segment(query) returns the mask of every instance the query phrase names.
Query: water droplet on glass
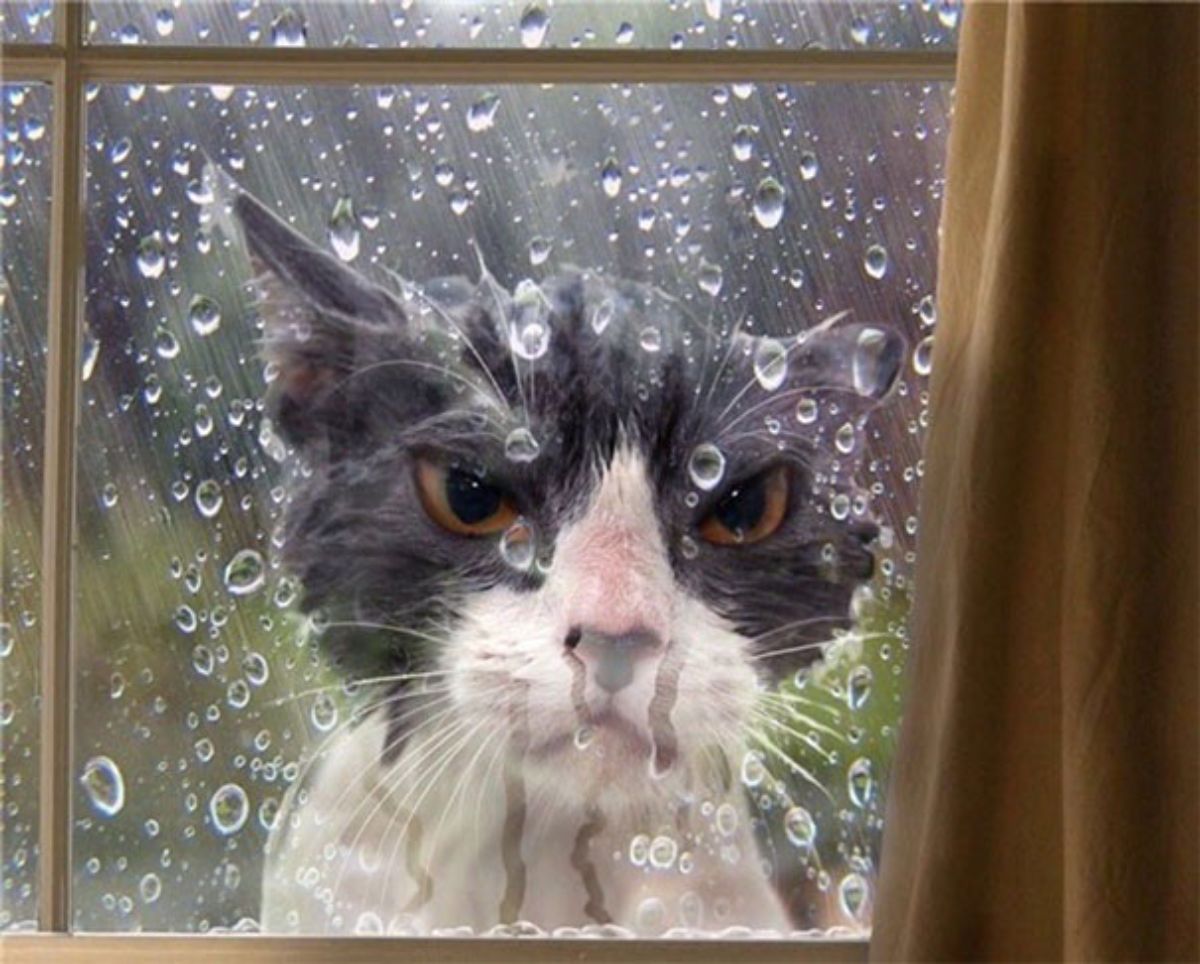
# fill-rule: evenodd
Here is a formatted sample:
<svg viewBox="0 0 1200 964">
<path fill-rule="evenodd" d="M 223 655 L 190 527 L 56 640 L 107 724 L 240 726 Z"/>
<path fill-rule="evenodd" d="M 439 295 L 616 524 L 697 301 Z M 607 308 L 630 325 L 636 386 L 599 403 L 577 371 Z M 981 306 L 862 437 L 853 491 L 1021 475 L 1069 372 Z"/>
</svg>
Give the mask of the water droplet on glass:
<svg viewBox="0 0 1200 964">
<path fill-rule="evenodd" d="M 784 818 L 784 829 L 789 840 L 795 847 L 808 848 L 813 846 L 817 832 L 816 824 L 808 810 L 800 806 L 792 806 L 786 812 Z"/>
<path fill-rule="evenodd" d="M 736 831 L 738 824 L 738 815 L 733 805 L 727 802 L 720 805 L 716 811 L 716 826 L 718 831 L 724 836 L 728 837 L 733 835 Z"/>
<path fill-rule="evenodd" d="M 527 463 L 533 461 L 539 454 L 540 446 L 536 438 L 528 428 L 522 427 L 517 427 L 508 434 L 505 443 L 505 456 L 512 461 L 520 463 Z"/>
<path fill-rule="evenodd" d="M 609 325 L 615 313 L 615 305 L 612 299 L 605 298 L 593 311 L 591 321 L 591 325 L 592 329 L 596 335 L 600 335 Z"/>
<path fill-rule="evenodd" d="M 174 622 L 181 632 L 188 634 L 194 632 L 198 625 L 198 618 L 193 608 L 185 604 L 181 604 L 176 610 L 174 618 Z"/>
<path fill-rule="evenodd" d="M 208 676 L 212 674 L 215 666 L 215 656 L 210 647 L 200 644 L 193 648 L 192 657 L 193 665 L 199 675 L 204 676 Z M 193 619 L 195 614 L 192 613 Z"/>
<path fill-rule="evenodd" d="M 933 295 L 926 295 L 920 301 L 917 307 L 920 320 L 923 326 L 930 327 L 935 326 L 937 319 L 936 303 Z"/>
<path fill-rule="evenodd" d="M 215 830 L 222 835 L 228 836 L 240 830 L 246 822 L 249 812 L 249 802 L 245 791 L 237 783 L 228 783 L 219 788 L 209 800 L 209 813 Z"/>
<path fill-rule="evenodd" d="M 723 270 L 720 265 L 708 261 L 702 258 L 697 277 L 698 284 L 702 291 L 714 298 L 719 294 L 723 284 Z"/>
<path fill-rule="evenodd" d="M 482 132 L 493 127 L 500 102 L 500 98 L 496 93 L 487 92 L 469 106 L 466 119 L 468 128 L 471 132 Z"/>
<path fill-rule="evenodd" d="M 817 402 L 811 398 L 803 398 L 798 402 L 796 410 L 796 418 L 802 424 L 811 424 L 815 422 L 819 413 L 819 408 Z"/>
<path fill-rule="evenodd" d="M 343 195 L 336 203 L 330 218 L 328 227 L 330 244 L 338 258 L 344 262 L 351 262 L 358 256 L 360 249 L 360 232 L 357 218 L 354 212 L 352 198 Z"/>
<path fill-rule="evenodd" d="M 538 4 L 530 4 L 523 12 L 519 22 L 519 30 L 521 43 L 526 48 L 536 48 L 541 46 L 547 34 L 549 23 L 549 17 L 546 11 Z"/>
<path fill-rule="evenodd" d="M 867 248 L 864 258 L 864 269 L 870 277 L 877 280 L 883 278 L 887 272 L 889 264 L 889 258 L 886 249 L 881 245 L 875 244 Z"/>
<path fill-rule="evenodd" d="M 242 661 L 242 669 L 249 683 L 257 687 L 264 685 L 269 678 L 270 666 L 265 657 L 257 651 L 253 651 L 245 655 Z"/>
<path fill-rule="evenodd" d="M 781 184 L 775 178 L 768 176 L 760 182 L 754 194 L 753 207 L 754 216 L 758 224 L 765 229 L 773 229 L 781 222 L 784 213 L 786 192 Z"/>
<path fill-rule="evenodd" d="M 215 746 L 210 738 L 205 737 L 196 741 L 194 745 L 194 751 L 198 760 L 202 763 L 206 763 L 211 762 L 215 755 Z"/>
<path fill-rule="evenodd" d="M 629 860 L 632 865 L 640 867 L 645 866 L 649 858 L 650 837 L 645 834 L 637 834 L 631 839 L 628 854 Z"/>
<path fill-rule="evenodd" d="M 639 344 L 642 350 L 649 353 L 656 353 L 662 349 L 662 333 L 660 328 L 655 325 L 649 325 L 642 330 L 639 339 Z"/>
<path fill-rule="evenodd" d="M 92 375 L 100 355 L 101 343 L 93 334 L 89 326 L 85 325 L 83 329 L 83 339 L 81 349 L 81 380 L 86 383 Z"/>
<path fill-rule="evenodd" d="M 873 790 L 873 778 L 870 760 L 863 758 L 859 758 L 852 763 L 847 774 L 847 785 L 850 798 L 853 804 L 860 808 L 865 808 L 870 801 Z"/>
<path fill-rule="evenodd" d="M 538 266 L 546 262 L 553 248 L 552 242 L 548 239 L 544 237 L 539 236 L 532 239 L 529 244 L 529 257 L 531 265 Z"/>
<path fill-rule="evenodd" d="M 754 128 L 749 125 L 739 125 L 735 131 L 732 143 L 732 150 L 735 160 L 742 162 L 750 160 L 753 154 L 754 146 Z"/>
<path fill-rule="evenodd" d="M 175 17 L 173 11 L 165 7 L 158 10 L 155 16 L 155 27 L 156 31 L 160 37 L 166 37 L 170 36 L 174 29 L 175 23 Z"/>
<path fill-rule="evenodd" d="M 117 504 L 119 497 L 119 491 L 115 483 L 109 482 L 104 485 L 102 489 L 101 496 L 102 504 L 107 508 L 112 508 Z"/>
<path fill-rule="evenodd" d="M 264 585 L 266 568 L 262 555 L 254 549 L 243 549 L 236 554 L 226 567 L 224 573 L 224 581 L 230 593 L 241 596 L 255 592 Z"/>
<path fill-rule="evenodd" d="M 863 16 L 856 16 L 851 19 L 850 30 L 851 38 L 857 45 L 865 45 L 869 42 L 872 31 L 869 23 Z"/>
<path fill-rule="evenodd" d="M 891 366 L 885 364 L 883 356 L 890 345 L 885 331 L 874 328 L 864 328 L 858 336 L 852 359 L 852 380 L 855 391 L 860 395 L 870 397 L 879 397 L 887 387 L 883 380 L 891 375 Z"/>
<path fill-rule="evenodd" d="M 155 329 L 154 336 L 154 347 L 157 354 L 165 360 L 172 360 L 180 354 L 180 344 L 174 333 L 164 327 L 160 326 Z"/>
<path fill-rule="evenodd" d="M 754 375 L 760 386 L 767 391 L 776 391 L 783 383 L 788 373 L 788 351 L 785 345 L 776 339 L 768 337 L 760 337 L 757 341 L 753 361 Z"/>
<path fill-rule="evenodd" d="M 939 21 L 942 25 L 948 29 L 954 29 L 957 25 L 959 17 L 960 0 L 939 0 L 937 7 L 937 13 Z"/>
<path fill-rule="evenodd" d="M 118 766 L 111 758 L 102 755 L 93 757 L 85 763 L 80 778 L 81 783 L 93 808 L 103 817 L 112 817 L 122 810 L 125 800 L 125 788 L 122 774 Z"/>
<path fill-rule="evenodd" d="M 510 345 L 515 355 L 528 360 L 536 360 L 545 354 L 549 346 L 551 332 L 549 324 L 549 308 L 544 295 L 534 281 L 526 279 L 517 284 L 513 298 L 513 316 L 509 327 Z"/>
<path fill-rule="evenodd" d="M 313 725 L 320 732 L 330 732 L 338 721 L 338 707 L 330 695 L 326 693 L 318 694 L 310 710 L 310 718 Z"/>
<path fill-rule="evenodd" d="M 809 181 L 815 178 L 819 171 L 818 161 L 816 155 L 811 151 L 805 151 L 800 155 L 799 164 L 799 170 L 802 180 Z"/>
<path fill-rule="evenodd" d="M 865 878 L 857 873 L 850 873 L 843 878 L 839 886 L 839 903 L 844 913 L 849 917 L 857 921 L 861 920 L 867 901 L 869 885 Z"/>
<path fill-rule="evenodd" d="M 850 709 L 855 710 L 861 709 L 866 703 L 870 695 L 873 682 L 873 675 L 871 669 L 865 665 L 859 665 L 852 670 L 847 680 L 846 697 Z"/>
<path fill-rule="evenodd" d="M 160 879 L 154 872 L 144 874 L 139 883 L 139 893 L 143 901 L 148 904 L 155 903 L 161 894 L 162 884 Z"/>
<path fill-rule="evenodd" d="M 600 172 L 600 180 L 603 191 L 610 198 L 617 197 L 621 189 L 623 174 L 615 157 L 609 157 L 604 163 Z"/>
<path fill-rule="evenodd" d="M 675 839 L 666 835 L 658 835 L 650 843 L 648 855 L 650 865 L 657 869 L 669 869 L 674 863 L 678 854 L 678 845 Z"/>
<path fill-rule="evenodd" d="M 200 482 L 196 487 L 194 497 L 195 504 L 202 517 L 210 519 L 215 517 L 223 505 L 223 494 L 219 484 L 210 478 Z"/>
<path fill-rule="evenodd" d="M 928 376 L 932 373 L 933 362 L 934 336 L 930 335 L 919 342 L 913 352 L 912 363 L 915 372 L 921 376 Z"/>
<path fill-rule="evenodd" d="M 688 466 L 689 476 L 696 487 L 704 491 L 712 491 L 720 484 L 725 472 L 726 460 L 722 452 L 712 443 L 702 443 L 693 450 L 689 458 Z"/>
<path fill-rule="evenodd" d="M 139 244 L 136 261 L 139 273 L 145 278 L 152 279 L 160 277 L 163 273 L 166 261 L 163 243 L 160 236 L 154 234 L 143 238 Z"/>
<path fill-rule="evenodd" d="M 845 422 L 839 428 L 835 434 L 834 441 L 836 449 L 843 454 L 849 454 L 854 450 L 857 438 L 855 427 L 851 422 Z"/>
<path fill-rule="evenodd" d="M 634 39 L 635 31 L 634 26 L 628 22 L 622 22 L 617 29 L 615 36 L 615 44 L 624 46 L 631 44 Z"/>
<path fill-rule="evenodd" d="M 276 47 L 290 48 L 303 47 L 307 45 L 306 25 L 302 16 L 291 8 L 286 8 L 272 23 L 270 29 L 271 44 Z"/>
<path fill-rule="evenodd" d="M 213 333 L 219 328 L 222 318 L 220 308 L 216 301 L 204 294 L 197 294 L 191 300 L 188 311 L 188 320 L 193 330 L 200 336 L 207 336 Z"/>
<path fill-rule="evenodd" d="M 533 530 L 529 524 L 519 519 L 505 531 L 501 538 L 499 546 L 501 555 L 507 564 L 522 572 L 528 571 L 533 564 L 536 548 Z"/>
<path fill-rule="evenodd" d="M 751 751 L 746 753 L 743 758 L 741 770 L 741 779 L 744 785 L 751 788 L 761 785 L 766 776 L 766 769 L 760 756 L 756 753 Z"/>
</svg>

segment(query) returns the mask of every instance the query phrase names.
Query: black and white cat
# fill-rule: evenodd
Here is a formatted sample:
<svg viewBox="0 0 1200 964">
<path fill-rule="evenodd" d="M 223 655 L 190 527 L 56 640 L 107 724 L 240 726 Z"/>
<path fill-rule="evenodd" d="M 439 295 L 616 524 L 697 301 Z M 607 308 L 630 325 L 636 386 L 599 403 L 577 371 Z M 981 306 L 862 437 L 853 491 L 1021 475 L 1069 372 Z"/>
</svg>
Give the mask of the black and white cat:
<svg viewBox="0 0 1200 964">
<path fill-rule="evenodd" d="M 551 932 L 604 925 L 639 934 L 734 925 L 781 931 L 793 926 L 763 869 L 738 773 L 752 739 L 759 694 L 812 658 L 832 627 L 848 623 L 852 593 L 872 574 L 874 526 L 861 513 L 830 510 L 852 485 L 835 463 L 834 430 L 855 422 L 891 390 L 905 351 L 900 336 L 879 327 L 826 322 L 785 340 L 747 335 L 728 319 L 703 324 L 664 291 L 575 270 L 507 292 L 482 267 L 480 281 L 376 284 L 315 247 L 246 194 L 228 200 L 261 276 L 266 357 L 274 374 L 268 408 L 275 428 L 301 456 L 286 522 L 284 561 L 303 583 L 306 608 L 320 612 L 329 654 L 369 693 L 357 724 L 337 731 L 286 797 L 269 845 L 262 909 L 265 929 L 314 933 L 424 933 L 526 922 Z"/>
</svg>

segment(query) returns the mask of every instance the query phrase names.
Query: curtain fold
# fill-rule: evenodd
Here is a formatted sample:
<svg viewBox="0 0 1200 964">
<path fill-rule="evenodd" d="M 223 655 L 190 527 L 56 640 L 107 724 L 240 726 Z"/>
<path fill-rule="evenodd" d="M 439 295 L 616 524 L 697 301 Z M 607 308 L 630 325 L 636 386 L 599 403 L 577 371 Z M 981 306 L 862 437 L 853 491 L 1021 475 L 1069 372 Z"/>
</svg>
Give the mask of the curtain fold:
<svg viewBox="0 0 1200 964">
<path fill-rule="evenodd" d="M 1020 4 L 971 6 L 964 16 L 942 225 L 939 306 L 906 708 L 893 775 L 871 951 L 873 960 L 1195 960 L 1199 957 L 1200 705 L 1200 513 L 1200 304 L 1197 296 L 1200 162 L 1200 5 Z"/>
</svg>

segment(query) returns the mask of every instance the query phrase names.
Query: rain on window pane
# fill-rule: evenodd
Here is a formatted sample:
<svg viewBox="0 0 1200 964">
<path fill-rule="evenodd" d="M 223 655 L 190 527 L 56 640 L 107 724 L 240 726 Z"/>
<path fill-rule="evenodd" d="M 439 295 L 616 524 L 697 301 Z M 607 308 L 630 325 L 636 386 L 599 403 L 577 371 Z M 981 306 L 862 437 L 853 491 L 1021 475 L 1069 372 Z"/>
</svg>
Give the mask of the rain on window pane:
<svg viewBox="0 0 1200 964">
<path fill-rule="evenodd" d="M 53 41 L 54 12 L 55 0 L 0 0 L 0 40 L 13 43 L 38 43 L 47 44 Z"/>
<path fill-rule="evenodd" d="M 50 152 L 51 90 L 44 85 L 7 84 L 0 87 L 0 124 L 4 133 L 3 165 L 0 169 L 0 263 L 4 269 L 0 295 L 0 511 L 0 798 L 3 802 L 3 830 L 0 841 L 0 930 L 24 930 L 34 926 L 37 908 L 38 665 L 40 644 L 41 548 L 47 287 L 47 248 L 51 175 Z"/>
<path fill-rule="evenodd" d="M 224 3 L 165 3 L 140 0 L 109 0 L 91 5 L 89 38 L 96 43 L 198 44 L 300 46 L 336 46 L 637 48 L 684 49 L 755 48 L 907 49 L 954 46 L 960 9 L 958 0 L 816 0 L 756 0 L 744 3 L 727 0 L 613 0 L 601 3 L 560 0 L 504 0 L 484 4 L 449 0 L 411 0 L 401 3 L 247 0 Z"/>
<path fill-rule="evenodd" d="M 88 106 L 87 356 L 79 435 L 74 925 L 85 930 L 279 930 L 309 933 L 516 933 L 526 926 L 553 933 L 718 933 L 737 926 L 797 933 L 860 933 L 869 923 L 902 672 L 930 357 L 936 238 L 950 87 L 934 84 L 752 85 L 344 88 L 101 85 Z"/>
</svg>

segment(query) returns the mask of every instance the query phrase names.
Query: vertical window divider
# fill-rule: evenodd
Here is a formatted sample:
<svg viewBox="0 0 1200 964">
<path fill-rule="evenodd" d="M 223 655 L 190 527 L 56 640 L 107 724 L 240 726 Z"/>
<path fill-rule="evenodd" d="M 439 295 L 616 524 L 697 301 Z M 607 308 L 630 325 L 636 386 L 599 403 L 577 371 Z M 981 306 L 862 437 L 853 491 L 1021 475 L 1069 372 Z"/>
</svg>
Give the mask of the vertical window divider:
<svg viewBox="0 0 1200 964">
<path fill-rule="evenodd" d="M 38 818 L 38 924 L 42 931 L 63 933 L 70 930 L 71 822 L 72 756 L 71 752 L 72 684 L 73 533 L 75 465 L 74 450 L 78 394 L 78 354 L 82 317 L 84 258 L 83 190 L 84 98 L 81 64 L 86 9 L 81 2 L 67 2 L 59 6 L 56 27 L 58 46 L 62 52 L 53 69 L 53 152 L 49 262 L 48 333 L 42 549 L 43 582 L 40 665 L 40 762 Z"/>
</svg>

